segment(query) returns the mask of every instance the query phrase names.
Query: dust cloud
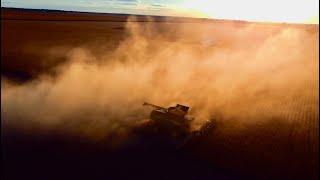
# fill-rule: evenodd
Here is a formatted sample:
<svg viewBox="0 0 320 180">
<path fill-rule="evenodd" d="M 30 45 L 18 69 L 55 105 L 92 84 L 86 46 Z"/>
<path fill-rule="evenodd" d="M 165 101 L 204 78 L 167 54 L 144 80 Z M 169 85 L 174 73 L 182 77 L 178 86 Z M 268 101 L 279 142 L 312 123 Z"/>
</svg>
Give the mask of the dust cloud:
<svg viewBox="0 0 320 180">
<path fill-rule="evenodd" d="M 130 128 L 140 121 L 148 118 L 151 109 L 142 106 L 143 102 L 148 102 L 167 107 L 174 106 L 178 103 L 190 106 L 190 113 L 196 117 L 194 127 L 199 126 L 205 119 L 214 118 L 220 121 L 238 121 L 243 124 L 261 122 L 269 116 L 276 116 L 279 112 L 280 106 L 287 106 L 282 103 L 283 97 L 290 98 L 299 93 L 305 93 L 306 84 L 315 84 L 315 91 L 318 91 L 318 74 L 319 70 L 318 53 L 318 30 L 313 33 L 307 31 L 303 28 L 289 27 L 273 27 L 266 25 L 247 24 L 240 27 L 233 24 L 177 23 L 164 22 L 160 24 L 153 22 L 136 22 L 131 17 L 126 24 L 126 37 L 114 51 L 97 56 L 88 49 L 81 47 L 76 47 L 67 54 L 68 61 L 55 69 L 57 76 L 45 75 L 24 84 L 17 85 L 2 77 L 1 88 L 1 116 L 3 124 L 28 130 L 41 129 L 54 129 L 63 133 L 79 134 L 94 139 L 100 139 L 113 133 L 125 135 Z M 261 110 L 260 106 L 270 106 L 268 112 Z M 318 98 L 315 92 L 314 98 Z"/>
</svg>

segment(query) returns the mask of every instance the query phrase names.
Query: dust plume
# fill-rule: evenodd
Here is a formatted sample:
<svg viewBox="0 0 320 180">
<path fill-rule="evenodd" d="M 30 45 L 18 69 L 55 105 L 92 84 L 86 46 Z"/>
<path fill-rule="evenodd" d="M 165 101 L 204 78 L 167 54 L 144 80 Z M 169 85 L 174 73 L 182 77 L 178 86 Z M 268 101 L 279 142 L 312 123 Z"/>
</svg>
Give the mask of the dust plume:
<svg viewBox="0 0 320 180">
<path fill-rule="evenodd" d="M 17 85 L 3 78 L 1 84 L 1 117 L 4 124 L 29 130 L 38 129 L 53 129 L 65 133 L 77 134 L 92 138 L 99 139 L 114 133 L 125 136 L 128 130 L 141 120 L 148 118 L 150 109 L 142 106 L 144 101 L 167 107 L 174 106 L 178 103 L 190 106 L 190 113 L 196 117 L 195 126 L 199 125 L 208 118 L 216 118 L 222 121 L 238 121 L 243 124 L 263 121 L 269 116 L 277 116 L 281 106 L 290 106 L 282 103 L 283 97 L 291 98 L 295 95 L 318 91 L 318 74 L 319 70 L 318 53 L 318 26 L 316 32 L 309 32 L 303 28 L 293 27 L 270 27 L 266 25 L 254 25 L 248 24 L 240 27 L 234 24 L 186 23 L 174 23 L 168 22 L 160 24 L 155 22 L 135 22 L 133 17 L 126 24 L 126 37 L 115 50 L 98 56 L 89 49 L 82 47 L 76 47 L 67 54 L 68 61 L 55 69 L 57 75 L 53 76 L 46 74 L 25 84 Z M 313 89 L 306 89 L 306 84 L 314 84 Z M 314 98 L 318 99 L 317 93 L 311 93 Z M 270 107 L 267 112 L 260 107 Z"/>
</svg>

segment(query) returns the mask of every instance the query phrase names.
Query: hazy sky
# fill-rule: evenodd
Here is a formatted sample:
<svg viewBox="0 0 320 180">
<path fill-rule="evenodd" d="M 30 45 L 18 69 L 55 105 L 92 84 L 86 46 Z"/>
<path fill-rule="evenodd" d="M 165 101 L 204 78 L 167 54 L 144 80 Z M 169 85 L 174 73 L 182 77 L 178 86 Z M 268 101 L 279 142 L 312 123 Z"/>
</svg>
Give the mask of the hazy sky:
<svg viewBox="0 0 320 180">
<path fill-rule="evenodd" d="M 8 7 L 33 8 L 67 10 L 78 11 L 97 12 L 120 13 L 133 14 L 154 15 L 177 16 L 199 17 L 225 19 L 231 19 L 255 21 L 289 22 L 319 24 L 319 0 L 62 0 L 1 0 L 1 7 Z"/>
</svg>

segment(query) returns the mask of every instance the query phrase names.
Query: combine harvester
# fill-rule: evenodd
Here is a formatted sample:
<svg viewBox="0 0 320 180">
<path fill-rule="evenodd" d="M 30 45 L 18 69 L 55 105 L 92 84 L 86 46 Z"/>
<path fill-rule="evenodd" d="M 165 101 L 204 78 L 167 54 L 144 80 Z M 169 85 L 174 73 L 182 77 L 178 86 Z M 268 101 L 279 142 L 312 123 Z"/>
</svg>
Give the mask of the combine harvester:
<svg viewBox="0 0 320 180">
<path fill-rule="evenodd" d="M 143 105 L 152 107 L 153 109 L 150 114 L 150 124 L 152 124 L 153 130 L 155 130 L 152 132 L 164 137 L 169 137 L 175 143 L 176 149 L 180 149 L 186 145 L 187 143 L 200 137 L 208 134 L 212 129 L 215 125 L 215 119 L 207 120 L 199 129 L 192 131 L 190 125 L 190 124 L 196 119 L 188 114 L 189 107 L 182 105 L 178 104 L 174 107 L 165 108 L 145 102 Z"/>
</svg>

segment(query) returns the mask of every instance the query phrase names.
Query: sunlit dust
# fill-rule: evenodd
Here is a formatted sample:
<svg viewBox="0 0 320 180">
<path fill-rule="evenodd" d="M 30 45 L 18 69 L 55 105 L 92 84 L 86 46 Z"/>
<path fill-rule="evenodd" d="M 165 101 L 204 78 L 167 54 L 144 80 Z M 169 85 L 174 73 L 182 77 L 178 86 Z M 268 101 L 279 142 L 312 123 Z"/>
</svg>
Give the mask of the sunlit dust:
<svg viewBox="0 0 320 180">
<path fill-rule="evenodd" d="M 248 20 L 246 21 L 278 22 L 301 23 L 315 24 L 319 24 L 319 1 L 315 0 L 284 0 L 280 1 L 276 0 L 240 0 L 242 1 L 232 0 L 189 0 L 183 3 L 183 8 L 189 9 L 197 12 L 195 16 L 201 17 L 219 19 Z"/>
</svg>

